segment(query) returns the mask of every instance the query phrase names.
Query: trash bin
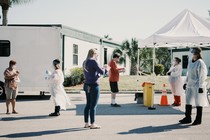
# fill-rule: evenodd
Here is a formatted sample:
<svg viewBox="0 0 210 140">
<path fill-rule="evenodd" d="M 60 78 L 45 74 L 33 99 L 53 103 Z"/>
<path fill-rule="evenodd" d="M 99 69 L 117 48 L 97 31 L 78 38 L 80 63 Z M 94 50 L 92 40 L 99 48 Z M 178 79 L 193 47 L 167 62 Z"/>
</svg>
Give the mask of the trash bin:
<svg viewBox="0 0 210 140">
<path fill-rule="evenodd" d="M 151 107 L 153 107 L 154 103 L 154 102 L 153 87 L 154 83 L 149 82 L 145 82 L 142 84 L 143 90 L 143 98 L 144 106 Z"/>
<path fill-rule="evenodd" d="M 135 92 L 135 97 L 134 101 L 137 101 L 137 104 L 143 104 L 143 93 L 137 92 L 136 94 Z"/>
</svg>

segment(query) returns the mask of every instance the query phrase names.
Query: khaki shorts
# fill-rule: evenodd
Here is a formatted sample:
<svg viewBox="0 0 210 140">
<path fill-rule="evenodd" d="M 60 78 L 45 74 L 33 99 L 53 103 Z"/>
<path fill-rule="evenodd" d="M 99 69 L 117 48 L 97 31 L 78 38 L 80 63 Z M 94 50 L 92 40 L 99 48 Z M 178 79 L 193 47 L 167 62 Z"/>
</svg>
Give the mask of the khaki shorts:
<svg viewBox="0 0 210 140">
<path fill-rule="evenodd" d="M 18 89 L 14 90 L 10 88 L 5 87 L 6 100 L 7 99 L 16 99 L 17 95 Z"/>
</svg>

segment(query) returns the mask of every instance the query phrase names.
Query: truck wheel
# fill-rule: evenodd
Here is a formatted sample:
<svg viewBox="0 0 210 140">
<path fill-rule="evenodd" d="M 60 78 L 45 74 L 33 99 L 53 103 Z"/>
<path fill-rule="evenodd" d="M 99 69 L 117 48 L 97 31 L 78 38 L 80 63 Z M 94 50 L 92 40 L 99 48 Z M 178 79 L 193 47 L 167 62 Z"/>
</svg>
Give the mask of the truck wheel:
<svg viewBox="0 0 210 140">
<path fill-rule="evenodd" d="M 5 93 L 4 84 L 3 82 L 0 82 L 0 99 L 5 99 L 6 97 Z"/>
</svg>

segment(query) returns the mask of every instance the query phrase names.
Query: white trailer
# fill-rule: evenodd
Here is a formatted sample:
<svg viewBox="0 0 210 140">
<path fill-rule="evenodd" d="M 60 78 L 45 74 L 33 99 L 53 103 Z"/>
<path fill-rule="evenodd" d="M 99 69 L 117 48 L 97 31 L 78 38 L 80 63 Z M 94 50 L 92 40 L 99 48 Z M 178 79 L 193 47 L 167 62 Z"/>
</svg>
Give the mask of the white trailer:
<svg viewBox="0 0 210 140">
<path fill-rule="evenodd" d="M 19 93 L 30 94 L 34 92 L 43 94 L 43 93 L 48 91 L 47 81 L 45 79 L 45 71 L 49 69 L 52 64 L 52 60 L 57 58 L 62 60 L 62 51 L 61 44 L 62 38 L 59 27 L 24 27 L 10 26 L 6 27 L 2 26 L 0 29 L 0 66 L 1 64 L 0 71 L 0 94 L 3 94 L 4 91 L 3 86 L 4 78 L 3 74 L 4 70 L 8 67 L 10 60 L 15 60 L 17 63 L 17 68 L 20 72 L 20 78 L 21 82 L 19 84 Z"/>
</svg>

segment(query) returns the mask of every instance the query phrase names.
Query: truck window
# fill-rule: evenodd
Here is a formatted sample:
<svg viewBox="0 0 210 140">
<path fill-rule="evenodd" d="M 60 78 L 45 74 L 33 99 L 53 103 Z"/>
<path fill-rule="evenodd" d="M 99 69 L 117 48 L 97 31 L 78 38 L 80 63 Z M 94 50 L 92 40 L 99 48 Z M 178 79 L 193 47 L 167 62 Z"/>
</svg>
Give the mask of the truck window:
<svg viewBox="0 0 210 140">
<path fill-rule="evenodd" d="M 6 40 L 0 40 L 0 57 L 6 57 L 10 56 L 10 41 Z"/>
</svg>

